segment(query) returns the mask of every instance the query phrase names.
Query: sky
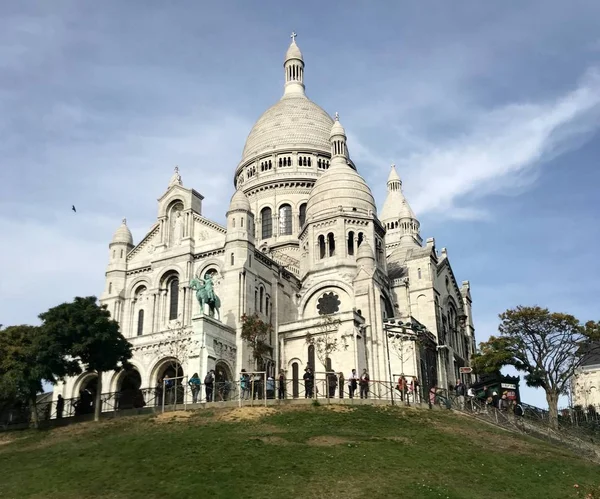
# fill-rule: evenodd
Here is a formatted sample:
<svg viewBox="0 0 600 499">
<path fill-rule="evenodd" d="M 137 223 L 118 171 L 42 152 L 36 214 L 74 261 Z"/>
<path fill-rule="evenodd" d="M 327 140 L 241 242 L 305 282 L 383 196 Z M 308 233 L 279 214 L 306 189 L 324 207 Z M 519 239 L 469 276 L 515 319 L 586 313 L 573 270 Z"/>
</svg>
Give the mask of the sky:
<svg viewBox="0 0 600 499">
<path fill-rule="evenodd" d="M 252 124 L 283 92 L 283 59 L 293 29 L 305 58 L 306 94 L 331 114 L 338 112 L 347 132 L 349 152 L 382 208 L 390 165 L 395 162 L 408 200 L 420 219 L 422 238 L 435 237 L 437 248 L 446 247 L 457 281 L 470 280 L 477 342 L 497 332 L 498 313 L 518 305 L 538 305 L 574 315 L 582 321 L 599 319 L 599 245 L 600 125 L 600 2 L 551 0 L 520 2 L 440 1 L 218 2 L 138 0 L 93 2 L 4 0 L 0 5 L 0 257 L 0 324 L 38 323 L 37 315 L 54 305 L 80 296 L 101 294 L 111 237 L 125 216 L 137 242 L 156 220 L 158 198 L 164 193 L 175 164 L 180 166 L 184 184 L 204 194 L 204 216 L 222 223 L 233 188 L 233 175 Z M 545 406 L 542 392 L 524 388 L 524 401 Z"/>
</svg>

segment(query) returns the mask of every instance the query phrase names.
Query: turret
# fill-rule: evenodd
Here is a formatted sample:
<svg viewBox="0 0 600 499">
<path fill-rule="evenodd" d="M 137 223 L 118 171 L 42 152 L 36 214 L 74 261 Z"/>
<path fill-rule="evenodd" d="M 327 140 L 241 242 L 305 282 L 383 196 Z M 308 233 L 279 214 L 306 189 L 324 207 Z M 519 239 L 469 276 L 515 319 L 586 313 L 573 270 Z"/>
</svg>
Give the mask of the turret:
<svg viewBox="0 0 600 499">
<path fill-rule="evenodd" d="M 302 54 L 295 41 L 297 35 L 294 31 L 291 36 L 292 41 L 286 53 L 284 64 L 285 76 L 285 85 L 284 96 L 299 94 L 304 95 L 305 90 L 304 81 L 304 63 Z"/>
<path fill-rule="evenodd" d="M 226 243 L 230 243 L 234 241 L 243 241 L 248 243 L 254 245 L 254 216 L 251 211 L 251 207 L 249 202 L 243 191 L 237 190 L 231 198 L 229 209 L 227 213 L 227 228 Z"/>
<path fill-rule="evenodd" d="M 404 196 L 402 189 L 402 182 L 396 170 L 395 165 L 392 165 L 387 184 L 388 193 L 381 214 L 381 220 L 386 229 L 386 246 L 389 252 L 399 246 L 414 246 L 421 247 L 422 243 L 422 239 L 420 235 L 420 224 L 410 206 Z"/>
<path fill-rule="evenodd" d="M 121 309 L 121 304 L 120 294 L 124 290 L 126 282 L 127 264 L 126 258 L 128 253 L 134 247 L 132 234 L 128 227 L 125 218 L 122 223 L 116 231 L 109 246 L 109 262 L 106 273 L 106 285 L 105 290 L 101 297 L 101 302 L 108 305 L 108 308 L 115 320 L 120 321 Z"/>
</svg>

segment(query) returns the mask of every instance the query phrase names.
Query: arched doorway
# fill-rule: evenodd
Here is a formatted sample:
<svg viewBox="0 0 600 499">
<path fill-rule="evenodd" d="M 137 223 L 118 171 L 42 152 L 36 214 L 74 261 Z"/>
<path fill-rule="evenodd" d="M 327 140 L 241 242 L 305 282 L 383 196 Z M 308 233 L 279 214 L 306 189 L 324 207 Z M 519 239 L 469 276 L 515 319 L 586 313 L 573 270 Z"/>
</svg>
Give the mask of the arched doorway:
<svg viewBox="0 0 600 499">
<path fill-rule="evenodd" d="M 96 397 L 98 386 L 98 376 L 94 373 L 90 373 L 80 382 L 78 397 L 74 404 L 75 412 L 75 416 L 77 416 L 94 413 Z"/>
<path fill-rule="evenodd" d="M 156 372 L 155 405 L 162 405 L 164 390 L 164 400 L 166 405 L 177 404 L 182 404 L 184 399 L 184 394 L 185 388 L 183 382 L 184 371 L 180 363 L 174 358 L 170 358 L 159 363 Z M 164 380 L 167 380 L 166 385 Z"/>
<path fill-rule="evenodd" d="M 117 392 L 117 398 L 118 402 L 117 407 L 120 410 L 145 407 L 145 403 L 144 396 L 140 388 L 141 386 L 141 377 L 139 372 L 134 367 L 122 373 Z"/>
<path fill-rule="evenodd" d="M 224 401 L 229 400 L 233 384 L 233 376 L 231 370 L 225 361 L 218 361 L 215 366 L 215 378 L 216 400 L 219 401 Z"/>
<path fill-rule="evenodd" d="M 299 394 L 299 366 L 297 362 L 292 363 L 292 390 L 293 398 L 298 398 Z"/>
</svg>

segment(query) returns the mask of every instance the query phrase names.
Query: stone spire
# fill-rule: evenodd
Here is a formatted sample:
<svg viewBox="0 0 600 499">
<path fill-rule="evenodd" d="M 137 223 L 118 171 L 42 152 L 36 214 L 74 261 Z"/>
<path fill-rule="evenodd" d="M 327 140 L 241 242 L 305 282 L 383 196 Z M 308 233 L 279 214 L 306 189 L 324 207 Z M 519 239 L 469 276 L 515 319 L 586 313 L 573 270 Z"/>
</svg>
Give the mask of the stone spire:
<svg viewBox="0 0 600 499">
<path fill-rule="evenodd" d="M 285 80 L 284 97 L 291 96 L 304 96 L 305 92 L 304 79 L 304 63 L 302 54 L 295 41 L 296 33 L 292 31 L 292 41 L 286 53 L 284 64 L 285 74 Z"/>
<path fill-rule="evenodd" d="M 420 234 L 420 225 L 415 214 L 404 196 L 402 189 L 402 182 L 396 170 L 395 165 L 391 165 L 391 170 L 388 177 L 387 186 L 388 193 L 383 208 L 382 207 L 380 218 L 387 231 L 386 240 L 386 244 L 396 243 L 400 243 L 404 245 L 414 245 L 421 246 L 422 242 Z"/>
<path fill-rule="evenodd" d="M 174 185 L 178 185 L 182 186 L 183 185 L 181 176 L 179 172 L 179 167 L 175 166 L 173 175 L 172 176 L 169 183 L 169 187 L 170 187 Z"/>
</svg>

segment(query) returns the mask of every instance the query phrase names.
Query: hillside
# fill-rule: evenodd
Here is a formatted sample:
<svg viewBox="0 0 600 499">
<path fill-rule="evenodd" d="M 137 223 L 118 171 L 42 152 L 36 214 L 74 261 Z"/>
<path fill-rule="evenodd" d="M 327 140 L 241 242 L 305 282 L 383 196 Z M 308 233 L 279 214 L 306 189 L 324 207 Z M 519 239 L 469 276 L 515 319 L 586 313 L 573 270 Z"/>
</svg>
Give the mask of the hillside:
<svg viewBox="0 0 600 499">
<path fill-rule="evenodd" d="M 281 408 L 210 409 L 193 412 L 131 417 L 92 423 L 82 423 L 46 431 L 28 431 L 0 434 L 0 498 L 193 498 L 216 497 L 239 498 L 419 498 L 541 498 L 600 497 L 600 466 L 580 459 L 569 452 L 532 439 L 524 438 L 447 411 L 432 411 L 407 408 L 328 406 L 292 406 Z"/>
</svg>

